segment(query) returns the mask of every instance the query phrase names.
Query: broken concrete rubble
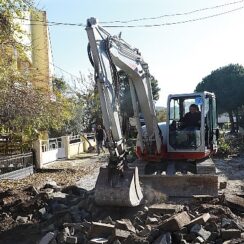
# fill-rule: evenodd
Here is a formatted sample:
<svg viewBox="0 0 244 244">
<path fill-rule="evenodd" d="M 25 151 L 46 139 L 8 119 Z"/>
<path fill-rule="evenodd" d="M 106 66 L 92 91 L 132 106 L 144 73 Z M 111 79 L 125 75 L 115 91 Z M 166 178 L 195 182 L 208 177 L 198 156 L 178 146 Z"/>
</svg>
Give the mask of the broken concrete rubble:
<svg viewBox="0 0 244 244">
<path fill-rule="evenodd" d="M 38 220 L 41 231 L 39 242 L 48 239 L 50 244 L 69 243 L 125 243 L 152 243 L 156 244 L 167 243 L 207 243 L 224 241 L 234 239 L 241 239 L 241 234 L 243 230 L 237 215 L 235 215 L 227 206 L 208 204 L 203 204 L 194 202 L 194 207 L 189 205 L 168 204 L 166 203 L 149 206 L 148 208 L 140 207 L 139 210 L 127 209 L 121 209 L 103 208 L 96 206 L 93 200 L 93 193 L 86 192 L 87 199 L 71 193 L 63 193 L 58 191 L 49 198 L 37 196 L 44 193 L 40 192 L 35 197 L 36 202 L 42 200 L 37 209 L 32 213 L 26 213 L 26 217 L 16 216 L 16 222 L 20 222 L 20 218 L 25 218 L 29 222 Z M 8 218 L 9 212 L 5 210 L 5 214 L 1 214 L 2 218 Z M 38 217 L 47 215 L 52 215 L 48 218 L 40 218 Z M 55 196 L 64 196 L 66 197 L 59 197 L 56 200 Z M 28 214 L 32 216 L 32 218 L 28 218 Z M 101 219 L 100 220 L 100 216 L 105 216 Z M 23 220 L 22 224 L 25 224 Z"/>
<path fill-rule="evenodd" d="M 180 213 L 174 215 L 168 219 L 167 219 L 160 225 L 160 229 L 167 231 L 171 231 L 172 232 L 177 231 L 181 229 L 185 226 L 189 224 L 191 220 L 189 215 L 188 215 L 186 211 L 184 211 Z"/>
<path fill-rule="evenodd" d="M 21 232 L 15 236 L 29 235 L 33 238 L 32 243 L 38 243 L 44 238 L 53 237 L 51 233 L 57 233 L 48 243 L 51 244 L 78 243 L 102 243 L 115 244 L 152 243 L 156 244 L 193 243 L 242 243 L 243 233 L 243 221 L 241 217 L 240 204 L 236 202 L 237 198 L 219 197 L 196 196 L 188 202 L 183 200 L 179 201 L 175 201 L 169 199 L 163 203 L 158 203 L 153 205 L 141 206 L 137 208 L 109 208 L 97 206 L 94 201 L 94 191 L 87 191 L 80 187 L 74 186 L 64 187 L 59 184 L 51 186 L 44 183 L 44 187 L 26 187 L 23 197 L 19 197 L 14 190 L 5 190 L 0 193 L 0 219 L 1 223 L 12 223 L 13 231 L 20 228 Z M 0 237 L 2 241 L 10 237 L 9 233 L 2 228 Z M 19 220 L 22 218 L 27 219 L 27 222 Z M 20 244 L 16 240 L 12 243 Z M 26 240 L 21 242 L 29 244 Z M 233 199 L 235 199 L 235 204 L 233 204 Z"/>
<path fill-rule="evenodd" d="M 223 240 L 228 240 L 232 239 L 241 238 L 241 231 L 237 229 L 222 229 L 221 232 L 221 236 Z"/>
</svg>

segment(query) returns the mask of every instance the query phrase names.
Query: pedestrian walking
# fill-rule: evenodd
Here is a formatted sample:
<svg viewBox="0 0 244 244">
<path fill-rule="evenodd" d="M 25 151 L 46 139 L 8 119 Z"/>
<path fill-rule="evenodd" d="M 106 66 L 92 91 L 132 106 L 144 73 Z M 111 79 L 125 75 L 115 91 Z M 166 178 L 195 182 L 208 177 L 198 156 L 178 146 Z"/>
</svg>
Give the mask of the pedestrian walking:
<svg viewBox="0 0 244 244">
<path fill-rule="evenodd" d="M 106 135 L 104 129 L 100 126 L 102 125 L 98 125 L 95 132 L 96 143 L 97 151 L 98 156 L 100 153 L 100 148 L 104 154 L 105 152 L 103 148 L 103 141 L 107 140 L 106 139 Z"/>
</svg>

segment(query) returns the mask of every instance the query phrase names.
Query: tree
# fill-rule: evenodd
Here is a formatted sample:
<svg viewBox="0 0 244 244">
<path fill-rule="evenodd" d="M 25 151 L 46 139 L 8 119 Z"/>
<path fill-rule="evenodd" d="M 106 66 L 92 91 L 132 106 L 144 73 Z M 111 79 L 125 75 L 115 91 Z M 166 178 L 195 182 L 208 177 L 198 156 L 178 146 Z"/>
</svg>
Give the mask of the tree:
<svg viewBox="0 0 244 244">
<path fill-rule="evenodd" d="M 38 74 L 31 69 L 31 61 L 27 58 L 26 51 L 30 51 L 29 47 L 24 45 L 21 40 L 25 34 L 23 30 L 16 20 L 24 18 L 24 13 L 32 7 L 31 1 L 13 0 L 0 0 L 0 55 L 0 114 L 1 132 L 13 136 L 17 135 L 31 140 L 35 139 L 39 131 L 61 127 L 66 121 L 70 119 L 72 112 L 69 101 L 57 91 L 55 90 L 53 95 L 51 90 L 36 87 L 33 85 L 38 83 Z M 50 99 L 56 96 L 56 100 Z"/>
<path fill-rule="evenodd" d="M 157 118 L 159 122 L 165 122 L 167 119 L 167 108 L 161 107 L 163 108 L 158 109 L 156 112 Z"/>
<path fill-rule="evenodd" d="M 234 125 L 234 121 L 233 116 L 235 115 L 238 122 L 239 118 L 239 111 L 240 107 L 244 104 L 244 67 L 238 64 L 230 64 L 230 65 L 222 67 L 218 69 L 211 72 L 211 74 L 202 79 L 202 81 L 197 85 L 196 90 L 197 92 L 204 91 L 214 92 L 216 96 L 218 112 L 220 114 L 226 111 L 229 115 L 231 123 L 231 130 L 233 131 L 235 130 Z"/>
<path fill-rule="evenodd" d="M 119 96 L 120 110 L 122 118 L 122 127 L 124 134 L 128 133 L 129 117 L 133 117 L 134 113 L 132 103 L 130 89 L 129 82 L 129 78 L 127 74 L 123 71 L 121 69 L 118 73 L 119 77 L 119 82 L 120 86 L 119 91 Z M 153 100 L 156 101 L 159 99 L 159 93 L 160 89 L 158 86 L 158 81 L 152 76 L 150 76 L 151 87 L 152 89 Z"/>
</svg>

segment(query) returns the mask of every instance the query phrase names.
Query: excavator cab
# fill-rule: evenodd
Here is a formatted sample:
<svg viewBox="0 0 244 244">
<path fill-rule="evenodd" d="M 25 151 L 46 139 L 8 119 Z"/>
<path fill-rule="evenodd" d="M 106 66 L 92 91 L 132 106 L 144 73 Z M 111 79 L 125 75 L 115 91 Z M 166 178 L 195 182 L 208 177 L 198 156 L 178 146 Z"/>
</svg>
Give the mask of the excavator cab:
<svg viewBox="0 0 244 244">
<path fill-rule="evenodd" d="M 169 95 L 168 100 L 168 116 L 167 125 L 168 131 L 167 150 L 169 153 L 186 152 L 192 152 L 197 153 L 196 156 L 197 158 L 202 157 L 201 154 L 209 154 L 217 150 L 217 141 L 218 133 L 216 115 L 216 105 L 215 94 L 207 92 L 197 93 L 174 95 Z"/>
</svg>

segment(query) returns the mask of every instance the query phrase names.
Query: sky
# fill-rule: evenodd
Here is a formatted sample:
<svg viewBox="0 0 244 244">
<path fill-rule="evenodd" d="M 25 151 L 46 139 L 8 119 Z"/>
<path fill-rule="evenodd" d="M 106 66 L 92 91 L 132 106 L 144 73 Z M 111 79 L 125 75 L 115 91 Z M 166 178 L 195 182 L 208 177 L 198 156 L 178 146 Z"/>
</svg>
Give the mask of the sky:
<svg viewBox="0 0 244 244">
<path fill-rule="evenodd" d="M 160 89 L 160 97 L 156 104 L 158 106 L 166 106 L 168 94 L 186 93 L 193 92 L 197 84 L 214 70 L 232 63 L 244 65 L 244 7 L 242 9 L 211 18 L 179 24 L 155 27 L 117 28 L 105 28 L 112 35 L 117 35 L 122 31 L 122 37 L 126 42 L 139 49 L 144 59 L 149 65 L 150 72 L 158 81 Z M 154 0 L 94 0 L 90 1 L 80 0 L 35 0 L 36 7 L 47 12 L 48 21 L 71 23 L 81 23 L 85 25 L 88 18 L 95 17 L 101 22 L 118 20 L 122 21 L 189 12 L 235 2 L 234 4 L 188 14 L 128 23 L 132 25 L 161 24 L 185 21 L 214 15 L 233 10 L 244 6 L 244 1 L 232 0 Z M 87 45 L 88 41 L 85 27 L 77 26 L 50 26 L 49 29 L 52 47 L 53 61 L 55 65 L 76 76 L 82 75 L 87 76 L 89 72 L 93 70 L 89 62 L 87 52 Z M 68 80 L 72 80 L 72 76 L 55 67 L 56 75 L 63 76 Z"/>
</svg>

